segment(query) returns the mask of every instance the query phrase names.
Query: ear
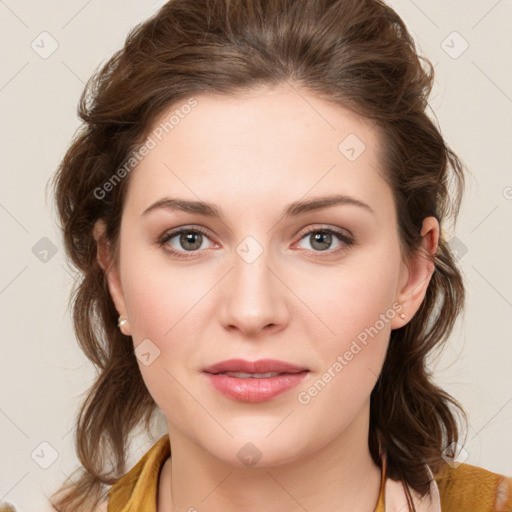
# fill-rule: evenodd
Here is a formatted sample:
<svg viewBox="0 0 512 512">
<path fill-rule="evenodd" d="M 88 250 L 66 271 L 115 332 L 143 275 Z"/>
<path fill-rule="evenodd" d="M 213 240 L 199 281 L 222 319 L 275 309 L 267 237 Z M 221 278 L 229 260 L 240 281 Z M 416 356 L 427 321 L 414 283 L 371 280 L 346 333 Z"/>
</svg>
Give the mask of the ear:
<svg viewBox="0 0 512 512">
<path fill-rule="evenodd" d="M 123 292 L 121 282 L 119 270 L 113 259 L 111 247 L 106 235 L 106 224 L 101 218 L 94 223 L 93 234 L 97 244 L 97 259 L 99 264 L 105 273 L 107 278 L 109 291 L 115 306 L 120 316 L 128 320 L 126 306 Z M 121 332 L 128 336 L 132 335 L 127 321 L 121 328 Z"/>
<path fill-rule="evenodd" d="M 434 263 L 428 259 L 428 255 L 434 256 L 437 250 L 440 233 L 439 223 L 435 217 L 431 216 L 423 219 L 422 229 L 420 233 L 422 238 L 420 247 L 411 255 L 407 261 L 402 263 L 399 288 L 396 299 L 402 306 L 399 312 L 391 321 L 391 329 L 399 328 L 406 324 L 414 315 L 420 307 L 426 294 L 430 280 L 435 269 Z M 406 315 L 401 319 L 400 314 Z"/>
</svg>

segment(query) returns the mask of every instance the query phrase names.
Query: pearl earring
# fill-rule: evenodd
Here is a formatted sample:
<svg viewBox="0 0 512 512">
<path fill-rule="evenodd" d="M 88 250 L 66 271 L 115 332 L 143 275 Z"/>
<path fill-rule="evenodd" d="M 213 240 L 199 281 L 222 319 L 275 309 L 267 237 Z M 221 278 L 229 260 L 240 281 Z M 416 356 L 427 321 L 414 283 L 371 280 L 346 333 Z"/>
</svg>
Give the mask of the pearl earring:
<svg viewBox="0 0 512 512">
<path fill-rule="evenodd" d="M 400 315 L 399 315 L 401 319 L 405 319 L 406 318 L 406 314 L 404 313 L 400 313 Z"/>
<path fill-rule="evenodd" d="M 118 322 L 118 326 L 121 330 L 121 327 L 125 325 L 127 323 L 127 319 L 125 319 L 121 316 L 119 316 Z"/>
</svg>

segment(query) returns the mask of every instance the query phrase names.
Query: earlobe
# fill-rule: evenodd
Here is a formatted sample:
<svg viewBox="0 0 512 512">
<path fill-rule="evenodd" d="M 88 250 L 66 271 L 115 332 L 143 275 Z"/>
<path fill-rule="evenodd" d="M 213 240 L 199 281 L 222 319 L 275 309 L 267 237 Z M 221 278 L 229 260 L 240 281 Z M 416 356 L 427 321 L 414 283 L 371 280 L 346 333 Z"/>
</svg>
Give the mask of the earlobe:
<svg viewBox="0 0 512 512">
<path fill-rule="evenodd" d="M 421 245 L 410 257 L 408 261 L 404 265 L 405 283 L 401 287 L 397 295 L 397 300 L 402 306 L 400 314 L 395 317 L 391 323 L 391 329 L 399 328 L 406 324 L 414 315 L 420 307 L 426 294 L 435 266 L 432 260 L 436 253 L 438 245 L 440 230 L 438 220 L 434 217 L 428 217 L 424 219 L 420 234 L 422 238 Z M 405 314 L 405 318 L 401 315 Z"/>
<path fill-rule="evenodd" d="M 97 260 L 100 266 L 106 275 L 110 294 L 116 308 L 120 316 L 127 319 L 127 311 L 123 292 L 121 282 L 119 270 L 113 259 L 111 248 L 108 240 L 106 236 L 106 227 L 105 223 L 102 219 L 98 219 L 95 224 L 93 230 L 93 235 L 96 241 L 97 247 Z M 124 335 L 131 335 L 128 320 L 120 328 Z"/>
</svg>

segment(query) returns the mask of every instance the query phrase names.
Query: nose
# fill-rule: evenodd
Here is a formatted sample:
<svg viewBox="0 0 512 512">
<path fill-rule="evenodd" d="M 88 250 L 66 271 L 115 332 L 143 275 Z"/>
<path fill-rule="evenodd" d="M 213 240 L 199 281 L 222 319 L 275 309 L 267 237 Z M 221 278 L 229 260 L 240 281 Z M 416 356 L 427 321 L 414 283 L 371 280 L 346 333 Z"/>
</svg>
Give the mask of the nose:
<svg viewBox="0 0 512 512">
<path fill-rule="evenodd" d="M 289 308 L 286 300 L 291 294 L 275 265 L 267 255 L 268 251 L 264 251 L 253 261 L 235 253 L 233 268 L 223 281 L 224 291 L 223 295 L 224 299 L 220 313 L 222 325 L 229 330 L 238 330 L 245 337 L 257 337 L 284 329 L 289 320 Z"/>
</svg>

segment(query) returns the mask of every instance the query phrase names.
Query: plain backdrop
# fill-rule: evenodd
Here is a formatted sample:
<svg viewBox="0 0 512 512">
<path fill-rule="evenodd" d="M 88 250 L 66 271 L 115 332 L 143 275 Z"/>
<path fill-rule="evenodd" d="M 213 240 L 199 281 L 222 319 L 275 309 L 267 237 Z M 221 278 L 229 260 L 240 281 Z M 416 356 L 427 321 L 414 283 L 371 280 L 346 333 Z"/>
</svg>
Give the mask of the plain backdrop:
<svg viewBox="0 0 512 512">
<path fill-rule="evenodd" d="M 1 183 L 0 194 L 1 256 L 0 274 L 1 342 L 0 369 L 0 499 L 13 503 L 19 511 L 49 510 L 45 497 L 73 470 L 78 462 L 73 447 L 74 419 L 84 393 L 93 382 L 94 372 L 76 344 L 68 301 L 73 279 L 65 260 L 52 196 L 45 197 L 46 184 L 54 173 L 78 125 L 76 107 L 85 82 L 95 69 L 121 47 L 130 28 L 155 12 L 164 2 L 147 0 L 52 0 L 48 2 L 0 0 L 0 35 Z M 437 382 L 464 404 L 469 416 L 469 430 L 462 457 L 466 462 L 505 474 L 512 475 L 512 376 L 512 276 L 510 268 L 512 257 L 512 115 L 512 75 L 510 56 L 512 45 L 512 0 L 394 0 L 388 3 L 402 16 L 416 40 L 420 52 L 435 64 L 437 80 L 429 102 L 448 142 L 472 173 L 455 233 L 451 235 L 467 285 L 468 305 L 440 358 L 434 363 Z M 161 417 L 150 436 L 140 433 L 134 436 L 129 459 L 132 465 L 166 429 Z"/>
</svg>

